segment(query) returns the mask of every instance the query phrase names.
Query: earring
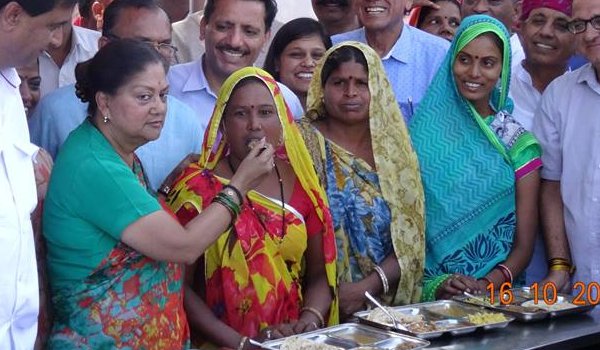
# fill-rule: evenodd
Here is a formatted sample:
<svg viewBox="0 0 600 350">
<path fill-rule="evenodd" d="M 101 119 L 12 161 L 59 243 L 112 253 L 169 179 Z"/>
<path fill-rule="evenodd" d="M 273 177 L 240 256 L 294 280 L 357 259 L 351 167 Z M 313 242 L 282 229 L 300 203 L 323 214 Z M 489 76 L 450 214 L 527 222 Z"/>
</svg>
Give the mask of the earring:
<svg viewBox="0 0 600 350">
<path fill-rule="evenodd" d="M 107 113 L 103 118 L 103 122 L 105 123 L 109 123 L 108 122 L 110 118 L 109 114 Z"/>
</svg>

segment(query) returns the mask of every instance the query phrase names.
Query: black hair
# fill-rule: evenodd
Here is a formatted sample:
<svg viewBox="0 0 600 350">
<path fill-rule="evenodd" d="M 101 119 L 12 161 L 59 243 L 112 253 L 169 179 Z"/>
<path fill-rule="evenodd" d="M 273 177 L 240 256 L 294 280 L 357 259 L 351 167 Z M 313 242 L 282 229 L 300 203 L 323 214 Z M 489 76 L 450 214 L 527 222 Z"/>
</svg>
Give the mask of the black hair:
<svg viewBox="0 0 600 350">
<path fill-rule="evenodd" d="M 273 22 L 277 13 L 278 8 L 275 0 L 243 0 L 246 1 L 255 1 L 263 3 L 265 7 L 265 17 L 264 22 L 266 31 L 270 30 Z M 204 18 L 207 23 L 210 21 L 210 18 L 215 11 L 216 3 L 219 0 L 206 0 L 203 14 Z"/>
<path fill-rule="evenodd" d="M 168 64 L 153 46 L 147 43 L 132 39 L 119 39 L 110 41 L 104 46 L 103 46 L 93 58 L 77 65 L 75 73 L 77 82 L 76 85 L 76 93 L 80 100 L 84 102 L 89 102 L 88 109 L 89 116 L 94 116 L 98 108 L 95 97 L 98 92 L 103 92 L 113 96 L 121 86 L 126 84 L 131 77 L 141 72 L 149 65 L 155 63 L 159 63 L 163 65 L 166 74 L 168 70 Z"/>
<path fill-rule="evenodd" d="M 276 69 L 276 62 L 279 61 L 281 54 L 290 43 L 296 40 L 312 36 L 318 36 L 327 50 L 332 46 L 330 37 L 326 34 L 322 25 L 317 21 L 311 18 L 297 18 L 290 21 L 280 28 L 272 41 L 265 60 L 264 69 L 272 75 L 275 80 L 279 80 L 279 73 Z"/>
<path fill-rule="evenodd" d="M 79 13 L 82 18 L 89 19 L 91 16 L 91 9 L 92 5 L 95 0 L 78 0 L 78 5 Z"/>
<path fill-rule="evenodd" d="M 364 55 L 358 48 L 351 46 L 342 46 L 337 49 L 328 56 L 323 66 L 321 73 L 321 85 L 324 86 L 327 80 L 330 76 L 342 63 L 351 62 L 355 62 L 361 64 L 364 68 L 368 74 L 368 64 Z"/>
<path fill-rule="evenodd" d="M 29 15 L 33 17 L 47 13 L 56 8 L 63 7 L 73 7 L 77 2 L 77 0 L 0 0 L 0 9 L 4 8 L 8 3 L 15 2 L 21 6 L 25 11 Z"/>
<path fill-rule="evenodd" d="M 428 6 L 423 6 L 420 11 L 418 20 L 416 24 L 416 28 L 421 28 L 424 23 L 425 18 L 432 12 L 436 10 L 432 7 Z M 433 3 L 438 4 L 442 2 L 447 2 L 455 5 L 459 11 L 459 15 L 463 15 L 461 13 L 461 7 L 460 3 L 456 0 L 431 0 Z"/>
<path fill-rule="evenodd" d="M 503 57 L 504 47 L 504 43 L 500 37 L 496 34 L 492 32 L 486 32 L 477 37 L 487 37 L 491 39 L 495 45 L 499 50 L 501 55 L 501 57 Z"/>
<path fill-rule="evenodd" d="M 115 0 L 105 9 L 103 17 L 103 23 L 102 32 L 103 36 L 110 36 L 116 25 L 120 16 L 121 12 L 129 8 L 154 10 L 155 9 L 161 9 L 156 0 Z"/>
</svg>

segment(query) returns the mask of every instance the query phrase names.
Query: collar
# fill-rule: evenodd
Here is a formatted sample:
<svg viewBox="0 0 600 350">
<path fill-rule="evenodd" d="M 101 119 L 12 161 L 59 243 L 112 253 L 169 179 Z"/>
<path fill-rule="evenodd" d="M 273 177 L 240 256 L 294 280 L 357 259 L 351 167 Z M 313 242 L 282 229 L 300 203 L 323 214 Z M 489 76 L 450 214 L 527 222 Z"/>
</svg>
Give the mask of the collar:
<svg viewBox="0 0 600 350">
<path fill-rule="evenodd" d="M 4 69 L 0 70 L 0 85 L 6 85 L 10 86 L 10 88 L 17 90 L 18 90 L 21 83 L 21 79 L 20 79 L 16 70 L 17 69 L 11 68 L 6 68 L 8 69 Z"/>
<path fill-rule="evenodd" d="M 412 29 L 408 24 L 403 24 L 402 30 L 400 36 L 390 50 L 381 60 L 386 60 L 390 58 L 393 58 L 400 62 L 404 63 L 408 63 L 410 59 L 411 55 L 410 54 L 413 48 L 411 46 L 413 39 Z"/>
<path fill-rule="evenodd" d="M 600 94 L 600 83 L 597 78 L 595 70 L 591 63 L 587 63 L 587 64 L 580 68 L 578 73 L 577 82 L 581 84 L 585 83 L 594 91 L 598 94 Z"/>
<path fill-rule="evenodd" d="M 211 89 L 206 78 L 203 68 L 204 54 L 203 54 L 200 59 L 194 61 L 190 63 L 190 71 L 187 79 L 183 86 L 183 92 L 191 92 L 205 90 L 211 95 L 216 98 L 216 95 Z"/>
<path fill-rule="evenodd" d="M 73 39 L 72 44 L 72 50 L 76 46 L 81 47 L 84 51 L 89 52 L 93 52 L 97 51 L 98 40 L 102 34 L 88 29 L 73 25 L 72 35 Z M 99 35 L 94 35 L 97 33 Z"/>
</svg>

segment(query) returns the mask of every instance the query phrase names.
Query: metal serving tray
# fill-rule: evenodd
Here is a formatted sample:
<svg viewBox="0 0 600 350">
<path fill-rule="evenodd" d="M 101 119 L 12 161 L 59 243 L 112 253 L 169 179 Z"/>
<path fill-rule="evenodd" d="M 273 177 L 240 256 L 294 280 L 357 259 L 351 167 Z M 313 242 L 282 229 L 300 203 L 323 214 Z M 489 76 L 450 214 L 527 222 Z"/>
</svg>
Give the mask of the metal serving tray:
<svg viewBox="0 0 600 350">
<path fill-rule="evenodd" d="M 534 295 L 529 287 L 523 287 L 510 289 L 513 294 L 513 301 L 507 305 L 503 305 L 499 303 L 491 304 L 483 300 L 479 300 L 475 301 L 468 297 L 464 296 L 458 296 L 454 298 L 455 300 L 472 305 L 482 306 L 492 310 L 499 311 L 512 316 L 518 320 L 524 322 L 532 322 L 542 320 L 548 318 L 552 318 L 587 312 L 594 308 L 595 304 L 578 305 L 570 304 L 574 306 L 566 309 L 552 310 L 548 310 L 544 308 L 545 304 L 542 297 L 539 297 L 538 304 L 534 304 Z M 556 304 L 572 303 L 574 297 L 567 294 L 558 293 Z"/>
<path fill-rule="evenodd" d="M 428 341 L 399 333 L 388 331 L 362 324 L 348 323 L 297 335 L 297 337 L 301 337 L 318 343 L 331 345 L 342 349 L 369 350 L 367 349 L 388 350 L 397 350 L 420 349 L 427 347 L 430 343 Z M 287 338 L 282 338 L 276 340 L 268 341 L 263 343 L 263 348 L 275 350 L 278 350 Z"/>
<path fill-rule="evenodd" d="M 516 318 L 505 314 L 506 321 L 483 324 L 473 324 L 468 321 L 468 316 L 484 312 L 489 313 L 485 308 L 469 305 L 451 300 L 442 300 L 437 301 L 396 307 L 390 307 L 391 310 L 409 315 L 421 315 L 428 327 L 432 327 L 434 330 L 419 330 L 411 329 L 410 323 L 407 325 L 410 333 L 419 338 L 428 339 L 439 337 L 444 334 L 459 335 L 473 332 L 480 328 L 485 330 L 505 327 Z M 363 311 L 353 314 L 358 318 L 359 322 L 380 328 L 397 332 L 407 332 L 394 328 L 391 323 L 382 323 L 369 320 L 368 317 L 370 311 Z"/>
</svg>

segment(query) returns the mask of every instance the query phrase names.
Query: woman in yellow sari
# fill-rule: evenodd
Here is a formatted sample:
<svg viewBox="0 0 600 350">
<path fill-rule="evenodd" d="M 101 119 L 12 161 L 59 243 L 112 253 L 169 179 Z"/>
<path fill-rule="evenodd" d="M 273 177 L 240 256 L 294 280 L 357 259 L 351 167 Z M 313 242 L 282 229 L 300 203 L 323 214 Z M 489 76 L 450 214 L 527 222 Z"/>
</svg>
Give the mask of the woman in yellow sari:
<svg viewBox="0 0 600 350">
<path fill-rule="evenodd" d="M 209 127 L 206 132 L 200 161 L 189 166 L 179 178 L 170 193 L 168 200 L 179 220 L 184 224 L 208 206 L 222 188 L 235 192 L 235 188 L 227 187 L 229 179 L 254 144 L 265 140 L 277 148 L 273 172 L 254 190 L 247 193 L 236 222 L 208 249 L 195 268 L 190 268 L 185 298 L 185 306 L 193 335 L 214 345 L 236 349 L 251 348 L 247 337 L 255 337 L 261 340 L 304 332 L 337 322 L 337 304 L 335 300 L 335 241 L 326 196 L 320 186 L 307 150 L 275 81 L 269 74 L 259 68 L 247 67 L 234 73 L 223 83 Z"/>
<path fill-rule="evenodd" d="M 341 316 L 348 316 L 364 307 L 366 290 L 394 305 L 419 301 L 424 261 L 424 198 L 416 155 L 412 149 L 406 126 L 378 55 L 368 46 L 355 42 L 344 42 L 328 50 L 315 71 L 308 94 L 306 115 L 301 124 L 302 132 L 329 200 L 335 229 L 338 259 L 337 266 Z"/>
</svg>

